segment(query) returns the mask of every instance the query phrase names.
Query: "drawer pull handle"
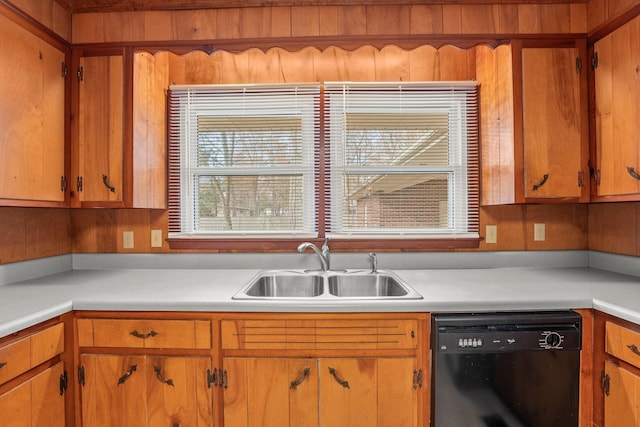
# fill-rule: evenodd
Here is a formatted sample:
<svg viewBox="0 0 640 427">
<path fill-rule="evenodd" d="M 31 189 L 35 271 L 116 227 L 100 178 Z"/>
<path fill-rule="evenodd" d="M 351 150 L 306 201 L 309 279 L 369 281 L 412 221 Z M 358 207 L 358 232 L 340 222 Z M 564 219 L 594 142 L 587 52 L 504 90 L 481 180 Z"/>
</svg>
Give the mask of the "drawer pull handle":
<svg viewBox="0 0 640 427">
<path fill-rule="evenodd" d="M 124 384 L 127 379 L 137 370 L 137 365 L 131 365 L 130 369 L 123 374 L 119 379 L 118 381 L 118 385 Z"/>
<path fill-rule="evenodd" d="M 170 386 L 174 386 L 174 383 L 172 379 L 165 379 L 163 375 L 162 377 L 161 370 L 162 369 L 158 366 L 154 366 L 154 370 L 156 374 L 156 378 L 162 383 L 166 384 Z"/>
<path fill-rule="evenodd" d="M 348 381 L 344 380 L 341 379 L 337 374 L 335 369 L 330 367 L 329 366 L 328 370 L 331 375 L 332 375 L 336 382 L 345 388 L 350 388 L 349 385 Z"/>
<path fill-rule="evenodd" d="M 7 362 L 0 362 L 0 368 L 1 368 L 7 365 Z"/>
<path fill-rule="evenodd" d="M 134 330 L 130 332 L 130 334 L 137 338 L 144 339 L 158 335 L 158 333 L 157 332 L 153 330 L 150 332 L 145 334 L 141 333 L 136 330 Z"/>
<path fill-rule="evenodd" d="M 634 167 L 628 166 L 626 168 L 630 176 L 637 180 L 640 180 L 640 175 L 635 171 Z"/>
<path fill-rule="evenodd" d="M 544 174 L 542 179 L 538 184 L 534 184 L 532 189 L 534 190 L 532 191 L 536 191 L 544 185 L 547 181 L 549 177 L 549 174 Z"/>
<path fill-rule="evenodd" d="M 640 349 L 634 344 L 632 344 L 627 346 L 634 354 L 639 355 L 640 355 Z"/>
<path fill-rule="evenodd" d="M 114 193 L 116 192 L 116 188 L 110 184 L 108 180 L 108 176 L 103 174 L 102 177 L 102 181 L 105 186 L 106 187 L 110 190 L 109 191 Z"/>
<path fill-rule="evenodd" d="M 305 368 L 302 374 L 299 378 L 295 380 L 290 383 L 290 389 L 294 390 L 300 385 L 309 377 L 310 373 L 310 368 Z"/>
</svg>

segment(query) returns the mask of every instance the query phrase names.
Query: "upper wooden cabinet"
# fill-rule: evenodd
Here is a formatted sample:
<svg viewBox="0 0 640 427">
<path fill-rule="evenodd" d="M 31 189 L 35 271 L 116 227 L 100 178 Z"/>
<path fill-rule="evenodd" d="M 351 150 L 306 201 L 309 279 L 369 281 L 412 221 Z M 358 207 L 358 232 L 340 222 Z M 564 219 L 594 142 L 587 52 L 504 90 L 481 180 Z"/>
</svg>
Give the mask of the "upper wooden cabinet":
<svg viewBox="0 0 640 427">
<path fill-rule="evenodd" d="M 4 16 L 0 15 L 0 38 L 3 46 L 0 50 L 0 136 L 0 204 L 44 205 L 62 205 L 65 199 L 65 52 Z"/>
<path fill-rule="evenodd" d="M 82 57 L 77 72 L 78 87 L 77 138 L 76 144 L 77 156 L 76 173 L 74 177 L 75 195 L 80 202 L 124 202 L 123 176 L 124 124 L 124 59 L 122 55 L 98 56 Z"/>
<path fill-rule="evenodd" d="M 640 19 L 639 16 L 595 43 L 593 60 L 595 85 L 595 144 L 594 199 L 636 200 L 640 199 L 640 129 L 638 125 L 640 118 Z"/>
<path fill-rule="evenodd" d="M 582 64 L 586 56 L 586 43 L 582 41 L 569 41 L 548 46 L 530 41 L 524 42 L 516 40 L 509 46 L 501 46 L 495 49 L 482 46 L 477 48 L 477 78 L 481 84 L 482 182 L 481 201 L 482 205 L 541 202 L 583 202 L 589 200 L 588 135 L 586 77 Z"/>
<path fill-rule="evenodd" d="M 156 64 L 149 55 L 135 55 L 132 49 L 120 48 L 92 51 L 74 51 L 74 61 L 77 77 L 73 92 L 72 114 L 72 177 L 71 206 L 104 207 L 166 208 L 166 158 L 165 91 L 168 85 L 166 78 L 158 78 L 165 74 L 161 63 Z"/>
</svg>

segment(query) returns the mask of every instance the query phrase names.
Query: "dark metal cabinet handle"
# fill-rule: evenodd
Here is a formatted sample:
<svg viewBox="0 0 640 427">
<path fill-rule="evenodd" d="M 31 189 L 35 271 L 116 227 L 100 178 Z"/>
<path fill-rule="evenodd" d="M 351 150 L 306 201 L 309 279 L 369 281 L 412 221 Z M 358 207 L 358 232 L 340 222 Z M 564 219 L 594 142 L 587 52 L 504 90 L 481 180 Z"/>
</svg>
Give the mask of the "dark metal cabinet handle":
<svg viewBox="0 0 640 427">
<path fill-rule="evenodd" d="M 103 174 L 102 177 L 103 184 L 112 192 L 114 193 L 116 192 L 116 188 L 109 183 L 108 180 L 108 176 Z"/>
<path fill-rule="evenodd" d="M 118 381 L 118 385 L 124 384 L 127 379 L 137 370 L 137 365 L 131 365 L 130 369 L 123 374 L 119 379 Z"/>
<path fill-rule="evenodd" d="M 134 330 L 130 332 L 130 334 L 137 338 L 144 339 L 158 335 L 158 332 L 157 332 L 153 330 L 148 333 L 141 333 L 136 330 Z"/>
<path fill-rule="evenodd" d="M 165 379 L 164 376 L 162 376 L 160 367 L 156 366 L 154 366 L 154 370 L 156 374 L 156 378 L 162 383 L 166 384 L 170 386 L 174 386 L 174 383 L 172 379 Z"/>
<path fill-rule="evenodd" d="M 345 388 L 350 388 L 349 386 L 349 382 L 345 380 L 342 380 L 337 374 L 335 369 L 330 367 L 329 366 L 328 370 L 335 380 L 335 381 Z"/>
<path fill-rule="evenodd" d="M 542 187 L 547 181 L 549 177 L 549 174 L 545 174 L 542 179 L 538 184 L 534 184 L 533 187 L 533 191 L 535 191 Z"/>
<path fill-rule="evenodd" d="M 639 355 L 640 355 L 640 349 L 634 344 L 632 344 L 627 346 L 634 354 Z"/>
<path fill-rule="evenodd" d="M 635 171 L 634 167 L 627 166 L 627 171 L 631 177 L 632 177 L 637 180 L 640 180 L 640 174 L 639 174 Z"/>
<path fill-rule="evenodd" d="M 300 385 L 309 377 L 310 373 L 310 368 L 305 368 L 302 374 L 299 378 L 295 380 L 290 383 L 290 389 L 294 390 Z"/>
</svg>

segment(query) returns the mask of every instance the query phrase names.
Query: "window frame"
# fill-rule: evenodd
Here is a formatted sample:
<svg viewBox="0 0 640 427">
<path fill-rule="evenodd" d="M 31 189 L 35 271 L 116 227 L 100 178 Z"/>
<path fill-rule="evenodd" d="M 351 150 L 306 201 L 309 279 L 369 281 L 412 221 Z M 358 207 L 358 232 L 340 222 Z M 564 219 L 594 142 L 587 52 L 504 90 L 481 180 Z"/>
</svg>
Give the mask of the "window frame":
<svg viewBox="0 0 640 427">
<path fill-rule="evenodd" d="M 223 252 L 266 252 L 293 251 L 302 240 L 320 243 L 326 237 L 330 238 L 331 248 L 340 252 L 359 251 L 415 251 L 469 248 L 479 248 L 480 237 L 477 232 L 457 235 L 438 235 L 389 233 L 385 234 L 365 234 L 345 236 L 326 231 L 328 220 L 325 215 L 327 208 L 331 203 L 330 196 L 326 192 L 331 185 L 325 186 L 329 177 L 330 150 L 328 144 L 328 131 L 326 127 L 325 110 L 326 110 L 324 89 L 320 89 L 319 138 L 314 154 L 317 163 L 314 174 L 316 208 L 314 212 L 317 232 L 296 234 L 277 232 L 251 233 L 243 235 L 224 233 L 205 233 L 198 235 L 186 232 L 170 234 L 168 240 L 171 249 L 212 250 Z M 169 166 L 176 160 L 171 158 L 171 148 Z M 476 150 L 475 155 L 479 155 L 477 146 L 470 150 Z M 476 145 L 478 139 L 476 122 Z"/>
</svg>

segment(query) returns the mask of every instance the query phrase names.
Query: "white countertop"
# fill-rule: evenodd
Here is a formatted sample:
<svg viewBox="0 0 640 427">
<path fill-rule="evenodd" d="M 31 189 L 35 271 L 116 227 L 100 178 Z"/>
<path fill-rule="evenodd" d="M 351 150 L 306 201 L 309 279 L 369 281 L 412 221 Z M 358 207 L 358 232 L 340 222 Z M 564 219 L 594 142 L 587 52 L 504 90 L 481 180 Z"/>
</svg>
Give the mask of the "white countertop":
<svg viewBox="0 0 640 427">
<path fill-rule="evenodd" d="M 609 314 L 640 324 L 640 278 L 635 275 L 617 273 L 583 265 L 582 260 L 569 267 L 548 266 L 536 267 L 509 267 L 497 262 L 498 267 L 461 269 L 455 268 L 392 269 L 393 271 L 422 295 L 424 299 L 416 300 L 339 301 L 323 299 L 281 301 L 265 300 L 233 300 L 232 296 L 261 269 L 239 269 L 203 268 L 201 264 L 190 268 L 118 268 L 103 259 L 98 263 L 85 261 L 79 269 L 74 260 L 72 269 L 0 285 L 0 337 L 7 335 L 72 310 L 253 312 L 451 312 L 536 310 L 594 308 Z M 96 265 L 107 266 L 100 270 Z"/>
</svg>

